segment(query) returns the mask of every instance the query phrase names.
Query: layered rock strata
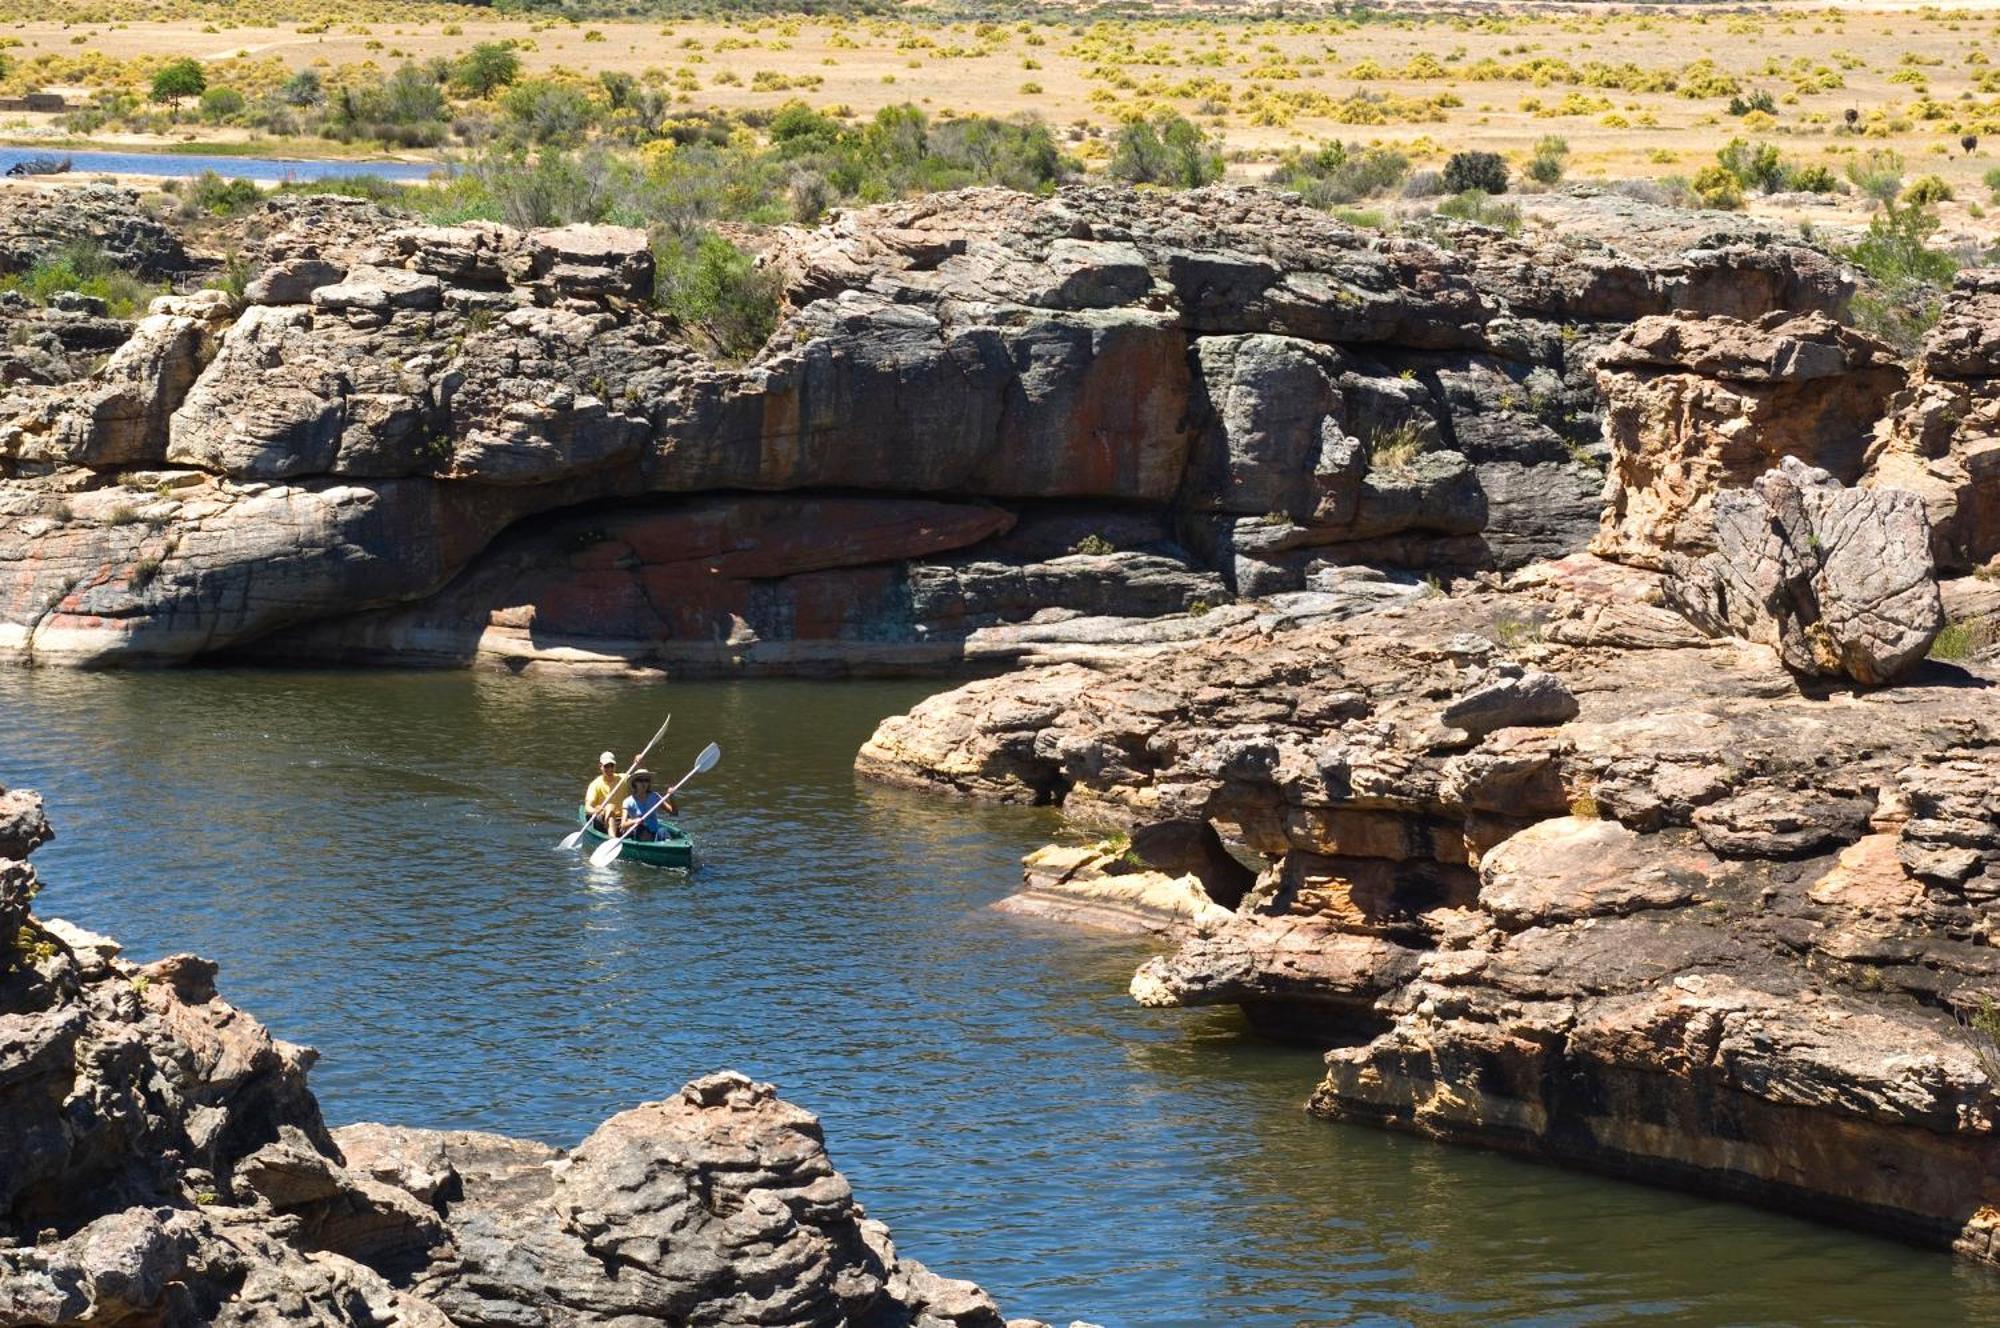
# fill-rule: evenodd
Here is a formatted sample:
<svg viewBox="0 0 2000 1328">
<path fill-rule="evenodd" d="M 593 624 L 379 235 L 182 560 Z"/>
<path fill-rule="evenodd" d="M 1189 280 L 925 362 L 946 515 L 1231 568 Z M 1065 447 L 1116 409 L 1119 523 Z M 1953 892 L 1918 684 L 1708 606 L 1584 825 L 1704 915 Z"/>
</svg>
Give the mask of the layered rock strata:
<svg viewBox="0 0 2000 1328">
<path fill-rule="evenodd" d="M 347 1328 L 664 1323 L 931 1328 L 1003 1328 L 993 1301 L 972 1283 L 946 1279 L 897 1254 L 886 1226 L 866 1216 L 828 1157 L 817 1118 L 739 1074 L 719 1073 L 611 1118 L 571 1150 L 496 1135 L 363 1124 L 327 1130 L 305 1078 L 314 1053 L 279 1040 L 216 992 L 216 965 L 188 954 L 135 964 L 109 939 L 30 911 L 40 883 L 24 857 L 51 834 L 38 797 L 0 789 L 0 1319 L 19 1324 L 305 1324 Z"/>
<path fill-rule="evenodd" d="M 419 662 L 795 669 L 936 667 L 1050 657 L 1107 657 L 1222 631 L 1233 619 L 1172 616 L 1239 597 L 1318 596 L 1358 567 L 1407 576 L 1514 566 L 1581 547 L 1598 520 L 1596 357 L 1634 319 L 1672 314 L 1756 317 L 1778 307 L 1839 313 L 1850 287 L 1818 252 L 1726 218 L 1695 231 L 1633 226 L 1624 201 L 1615 244 L 1582 223 L 1521 240 L 1461 227 L 1451 247 L 1360 231 L 1264 190 L 1217 188 L 1175 195 L 1075 186 L 1046 199 L 983 189 L 844 213 L 822 228 L 746 236 L 783 281 L 785 316 L 770 344 L 740 367 L 698 353 L 652 305 L 645 236 L 601 226 L 526 233 L 487 224 L 423 227 L 353 199 L 277 199 L 247 224 L 243 297 L 172 297 L 118 335 L 111 360 L 87 375 L 52 369 L 0 407 L 0 652 L 39 664 L 170 663 L 229 650 Z M 824 549 L 770 518 L 785 504 L 830 514 Z M 8 193 L 23 233 L 49 231 L 50 195 Z M 951 503 L 998 508 L 993 519 L 911 524 Z M 1347 598 L 1279 610 L 1336 617 Z M 1010 524 L 1069 537 L 1011 538 Z"/>
<path fill-rule="evenodd" d="M 1146 916 L 1175 946 L 1136 973 L 1131 993 L 1145 1005 L 1237 1004 L 1261 1030 L 1329 1048 L 1327 1076 L 1311 1099 L 1314 1111 L 1749 1200 L 1993 1259 L 1994 1208 L 2000 1207 L 1999 955 L 1991 936 L 2000 865 L 1997 663 L 1926 664 L 1886 688 L 1798 678 L 1770 647 L 1709 638 L 1668 607 L 1660 575 L 1578 555 L 1485 587 L 1381 609 L 1332 627 L 1242 623 L 1214 640 L 1125 668 L 1044 667 L 964 685 L 885 722 L 858 757 L 862 775 L 956 794 L 1055 803 L 1108 844 L 1032 858 L 1023 907 L 1101 924 L 1133 913 L 1148 874 L 1202 888 L 1202 907 Z M 1247 890 L 1185 852 L 1152 864 L 1137 851 L 1157 837 L 1184 846 L 1210 834 L 1261 871 Z"/>
</svg>

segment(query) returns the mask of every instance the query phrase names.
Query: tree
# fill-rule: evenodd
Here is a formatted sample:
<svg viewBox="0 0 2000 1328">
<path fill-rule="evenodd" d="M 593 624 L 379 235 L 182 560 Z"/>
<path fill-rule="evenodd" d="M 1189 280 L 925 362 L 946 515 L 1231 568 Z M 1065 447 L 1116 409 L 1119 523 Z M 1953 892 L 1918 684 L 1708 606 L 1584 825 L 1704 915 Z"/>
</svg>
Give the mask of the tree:
<svg viewBox="0 0 2000 1328">
<path fill-rule="evenodd" d="M 1503 194 L 1507 191 L 1509 172 L 1506 163 L 1496 152 L 1467 151 L 1453 154 L 1446 163 L 1443 179 L 1447 190 L 1456 193 L 1478 190 L 1488 194 Z"/>
<path fill-rule="evenodd" d="M 233 88 L 225 87 L 213 87 L 201 93 L 199 107 L 202 118 L 212 123 L 221 123 L 242 112 L 247 103 L 242 93 Z"/>
<path fill-rule="evenodd" d="M 1167 112 L 1148 120 L 1133 120 L 1120 131 L 1116 150 L 1108 169 L 1113 176 L 1136 183 L 1152 183 L 1187 188 L 1210 184 L 1222 177 L 1224 166 L 1218 143 L 1179 113 Z"/>
<path fill-rule="evenodd" d="M 172 103 L 188 97 L 199 97 L 207 88 L 205 73 L 200 62 L 192 58 L 184 58 L 169 63 L 157 71 L 152 81 L 150 95 L 153 102 Z"/>
<path fill-rule="evenodd" d="M 521 71 L 521 62 L 510 42 L 482 42 L 475 45 L 458 60 L 452 70 L 451 79 L 453 86 L 464 95 L 474 97 L 488 97 L 498 90 L 515 82 Z"/>
<path fill-rule="evenodd" d="M 323 84 L 318 72 L 309 67 L 298 71 L 289 77 L 279 90 L 279 98 L 289 105 L 304 108 L 320 104 L 325 96 Z"/>
</svg>

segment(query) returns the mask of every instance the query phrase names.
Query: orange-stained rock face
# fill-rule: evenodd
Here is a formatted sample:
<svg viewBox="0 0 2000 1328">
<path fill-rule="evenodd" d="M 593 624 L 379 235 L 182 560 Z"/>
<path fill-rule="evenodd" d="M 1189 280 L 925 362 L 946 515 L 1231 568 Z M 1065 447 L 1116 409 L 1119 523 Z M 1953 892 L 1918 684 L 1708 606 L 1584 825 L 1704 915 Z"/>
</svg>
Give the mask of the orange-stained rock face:
<svg viewBox="0 0 2000 1328">
<path fill-rule="evenodd" d="M 1698 555 L 1714 548 L 1713 498 L 1720 490 L 1744 488 L 1788 455 L 1825 470 L 1847 485 L 1861 478 L 1871 430 L 1904 378 L 1890 348 L 1821 315 L 1771 315 L 1753 324 L 1730 318 L 1645 318 L 1632 326 L 1600 356 L 1596 370 L 1611 457 L 1601 529 L 1591 551 L 1620 562 L 1661 570 L 1670 554 Z"/>
</svg>

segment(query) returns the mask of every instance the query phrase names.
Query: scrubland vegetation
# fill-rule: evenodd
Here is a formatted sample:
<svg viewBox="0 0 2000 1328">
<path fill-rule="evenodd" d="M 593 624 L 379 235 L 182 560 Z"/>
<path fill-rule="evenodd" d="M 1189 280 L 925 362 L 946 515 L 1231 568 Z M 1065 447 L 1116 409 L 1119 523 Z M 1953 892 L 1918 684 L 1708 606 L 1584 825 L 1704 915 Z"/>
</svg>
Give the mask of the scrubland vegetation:
<svg viewBox="0 0 2000 1328">
<path fill-rule="evenodd" d="M 755 267 L 715 229 L 719 222 L 813 221 L 833 207 L 976 183 L 1044 191 L 1069 178 L 1110 178 L 1165 189 L 1231 179 L 1264 180 L 1359 224 L 1389 226 L 1426 214 L 1518 230 L 1521 194 L 1596 181 L 1665 202 L 1729 209 L 1845 209 L 1847 234 L 1830 241 L 1876 280 L 1868 317 L 1902 340 L 1922 325 L 1928 292 L 1980 249 L 2000 181 L 1980 145 L 2000 136 L 2000 12 L 1681 8 L 1622 11 L 1332 6 L 1239 14 L 1139 8 L 1115 15 L 1049 6 L 1004 13 L 892 3 L 692 5 L 670 0 L 515 0 L 492 7 L 357 0 L 84 0 L 56 20 L 25 0 L 0 0 L 0 96 L 59 89 L 71 103 L 60 116 L 20 122 L 58 143 L 128 142 L 321 155 L 387 151 L 449 162 L 453 174 L 435 189 L 374 189 L 438 219 L 488 217 L 526 225 L 598 219 L 648 225 L 656 239 L 666 306 L 721 345 L 753 341 L 763 316 Z M 180 190 L 188 215 L 227 216 L 259 197 L 254 189 L 202 180 Z"/>
</svg>

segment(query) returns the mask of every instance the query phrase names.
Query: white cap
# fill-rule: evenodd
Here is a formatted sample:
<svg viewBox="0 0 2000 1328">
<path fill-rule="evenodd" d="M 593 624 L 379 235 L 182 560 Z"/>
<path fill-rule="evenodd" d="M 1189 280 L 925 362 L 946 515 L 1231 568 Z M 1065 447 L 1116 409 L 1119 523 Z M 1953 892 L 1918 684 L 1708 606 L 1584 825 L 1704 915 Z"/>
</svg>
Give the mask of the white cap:
<svg viewBox="0 0 2000 1328">
<path fill-rule="evenodd" d="M 601 753 L 599 759 L 599 764 L 616 764 L 617 758 L 613 752 L 608 750 Z"/>
</svg>

